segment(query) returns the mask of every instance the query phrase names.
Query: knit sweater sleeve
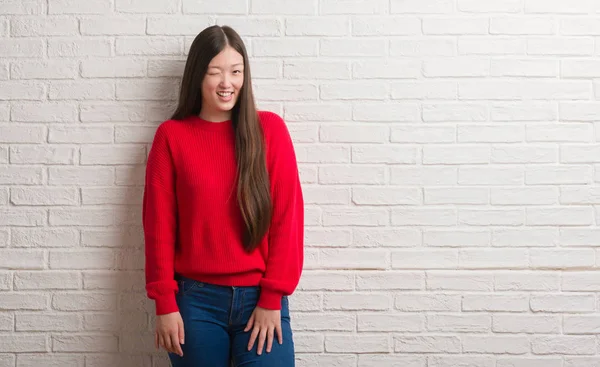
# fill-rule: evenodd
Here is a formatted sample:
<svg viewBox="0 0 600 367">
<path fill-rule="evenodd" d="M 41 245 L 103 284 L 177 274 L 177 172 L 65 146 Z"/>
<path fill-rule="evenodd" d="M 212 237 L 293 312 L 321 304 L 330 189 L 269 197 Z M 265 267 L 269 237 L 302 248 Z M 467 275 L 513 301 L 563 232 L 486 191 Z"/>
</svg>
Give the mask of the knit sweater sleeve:
<svg viewBox="0 0 600 367">
<path fill-rule="evenodd" d="M 258 305 L 263 308 L 277 310 L 281 308 L 281 298 L 293 293 L 298 284 L 303 266 L 304 212 L 303 196 L 299 176 L 296 157 L 292 141 L 288 130 L 282 118 L 276 114 L 268 112 L 260 112 L 261 120 L 266 132 L 267 144 L 267 165 L 269 173 L 273 212 L 268 238 L 268 254 L 265 274 L 260 282 L 261 293 Z"/>
<path fill-rule="evenodd" d="M 143 197 L 142 216 L 145 241 L 145 265 L 146 289 L 148 297 L 155 301 L 157 315 L 179 311 L 174 297 L 178 288 L 174 276 L 174 261 L 177 226 L 177 204 L 175 190 L 175 172 L 172 155 L 167 137 L 167 127 L 164 122 L 157 130 L 148 156 Z"/>
</svg>

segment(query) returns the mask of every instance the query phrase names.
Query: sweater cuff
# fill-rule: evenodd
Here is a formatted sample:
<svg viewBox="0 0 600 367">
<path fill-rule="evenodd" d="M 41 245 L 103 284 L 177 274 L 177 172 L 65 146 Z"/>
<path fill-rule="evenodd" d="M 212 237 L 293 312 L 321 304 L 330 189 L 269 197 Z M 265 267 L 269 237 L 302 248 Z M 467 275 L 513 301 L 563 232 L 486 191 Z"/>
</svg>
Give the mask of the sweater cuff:
<svg viewBox="0 0 600 367">
<path fill-rule="evenodd" d="M 156 311 L 156 315 L 161 315 L 180 311 L 176 302 L 175 295 L 174 293 L 169 295 L 164 296 L 155 299 Z"/>
<path fill-rule="evenodd" d="M 281 302 L 283 294 L 265 289 L 266 288 L 261 288 L 261 291 L 258 303 L 257 304 L 259 307 L 272 310 L 281 310 Z"/>
</svg>

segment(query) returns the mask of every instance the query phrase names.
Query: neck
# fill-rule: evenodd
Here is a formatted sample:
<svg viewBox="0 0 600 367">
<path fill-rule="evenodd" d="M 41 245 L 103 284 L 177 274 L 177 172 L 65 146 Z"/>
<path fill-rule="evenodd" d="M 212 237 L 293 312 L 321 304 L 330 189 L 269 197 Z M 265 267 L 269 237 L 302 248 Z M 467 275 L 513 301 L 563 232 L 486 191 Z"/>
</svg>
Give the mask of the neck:
<svg viewBox="0 0 600 367">
<path fill-rule="evenodd" d="M 199 117 L 204 120 L 211 122 L 219 122 L 226 121 L 231 119 L 231 111 L 207 111 L 206 109 L 202 108 L 199 114 Z"/>
</svg>

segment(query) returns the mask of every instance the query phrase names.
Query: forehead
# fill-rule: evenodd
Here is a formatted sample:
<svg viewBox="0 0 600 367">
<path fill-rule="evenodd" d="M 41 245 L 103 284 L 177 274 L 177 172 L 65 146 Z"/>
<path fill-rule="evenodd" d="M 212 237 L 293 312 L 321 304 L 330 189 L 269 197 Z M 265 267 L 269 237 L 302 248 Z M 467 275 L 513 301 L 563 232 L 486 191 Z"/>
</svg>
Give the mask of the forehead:
<svg viewBox="0 0 600 367">
<path fill-rule="evenodd" d="M 218 54 L 213 58 L 209 64 L 209 67 L 226 66 L 232 66 L 240 63 L 243 67 L 243 56 L 230 46 L 228 45 Z"/>
</svg>

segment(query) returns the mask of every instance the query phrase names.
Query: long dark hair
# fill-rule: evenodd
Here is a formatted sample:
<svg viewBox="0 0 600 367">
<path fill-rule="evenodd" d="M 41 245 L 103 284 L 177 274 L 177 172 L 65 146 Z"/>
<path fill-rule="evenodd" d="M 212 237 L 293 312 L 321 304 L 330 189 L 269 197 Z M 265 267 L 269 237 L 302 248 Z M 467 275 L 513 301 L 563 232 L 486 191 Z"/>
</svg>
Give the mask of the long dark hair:
<svg viewBox="0 0 600 367">
<path fill-rule="evenodd" d="M 244 44 L 239 34 L 230 27 L 214 25 L 205 29 L 196 36 L 190 48 L 182 79 L 178 105 L 171 119 L 181 120 L 192 115 L 199 115 L 202 107 L 201 86 L 210 61 L 228 45 L 234 49 L 243 56 L 244 70 L 243 85 L 235 105 L 232 110 L 231 120 L 235 129 L 235 147 L 237 163 L 237 199 L 246 228 L 243 234 L 243 243 L 246 251 L 251 252 L 256 248 L 268 231 L 272 214 L 272 204 L 269 180 L 266 164 L 265 153 L 265 147 L 262 130 L 258 117 L 251 82 L 251 75 L 247 52 Z"/>
</svg>

